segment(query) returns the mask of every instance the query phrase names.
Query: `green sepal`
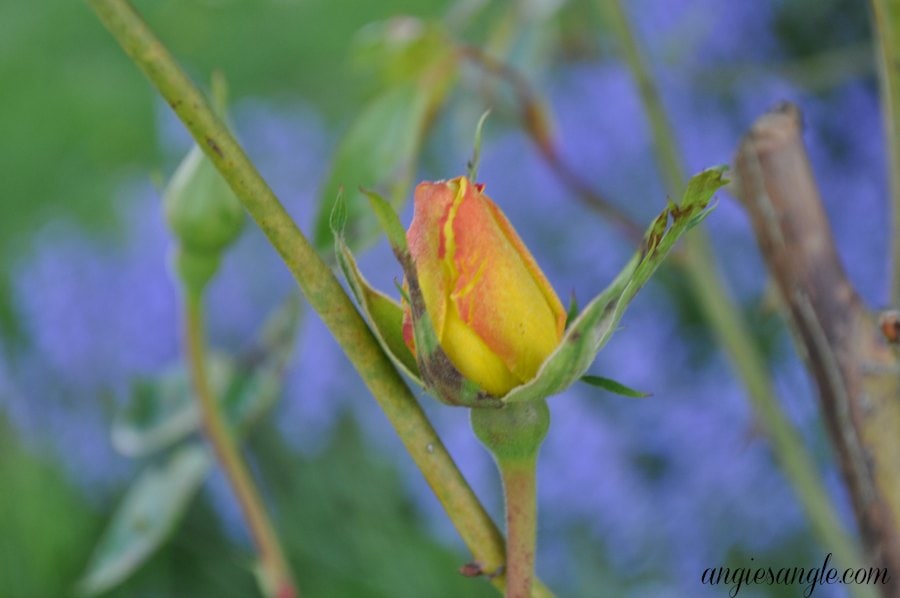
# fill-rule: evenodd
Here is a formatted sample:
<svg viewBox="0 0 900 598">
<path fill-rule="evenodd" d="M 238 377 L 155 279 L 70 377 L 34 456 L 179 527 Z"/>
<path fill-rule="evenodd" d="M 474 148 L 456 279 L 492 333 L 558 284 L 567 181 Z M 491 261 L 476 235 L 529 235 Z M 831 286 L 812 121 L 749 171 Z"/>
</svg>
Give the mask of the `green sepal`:
<svg viewBox="0 0 900 598">
<path fill-rule="evenodd" d="M 178 282 L 188 295 L 199 297 L 214 277 L 218 270 L 221 263 L 221 251 L 202 251 L 191 249 L 179 244 L 173 248 L 171 255 L 172 267 Z"/>
<path fill-rule="evenodd" d="M 498 407 L 500 402 L 460 373 L 440 346 L 437 335 L 427 311 L 412 258 L 408 250 L 405 231 L 396 213 L 389 203 L 375 192 L 365 191 L 395 255 L 403 269 L 416 349 L 415 356 L 418 371 L 425 387 L 441 401 L 450 405 L 477 407 Z"/>
<path fill-rule="evenodd" d="M 680 204 L 669 203 L 665 210 L 655 219 L 646 232 L 641 249 L 628 263 L 607 288 L 589 303 L 567 329 L 558 347 L 543 364 L 534 379 L 513 389 L 501 399 L 505 403 L 539 400 L 563 391 L 584 375 L 599 351 L 612 335 L 628 304 L 661 263 L 678 239 L 691 228 L 701 222 L 711 211 L 710 202 L 715 191 L 727 183 L 724 174 L 726 167 L 722 166 L 705 170 L 691 179 Z"/>
<path fill-rule="evenodd" d="M 207 286 L 216 275 L 222 262 L 222 254 L 217 251 L 196 251 L 179 244 L 172 248 L 170 255 L 172 272 L 183 290 L 189 295 L 198 297 L 202 295 Z"/>
<path fill-rule="evenodd" d="M 456 367 L 441 347 L 430 317 L 427 311 L 414 266 L 408 252 L 399 256 L 405 274 L 410 302 L 410 310 L 416 349 L 416 360 L 426 386 L 438 399 L 449 405 L 475 407 L 499 407 L 500 400 L 490 395 L 475 383 L 464 376 Z"/>
<path fill-rule="evenodd" d="M 581 377 L 581 381 L 585 383 L 608 391 L 612 393 L 631 398 L 645 398 L 653 395 L 636 390 L 612 379 L 600 376 L 592 375 L 585 375 Z"/>
<path fill-rule="evenodd" d="M 335 242 L 335 250 L 338 263 L 348 284 L 367 320 L 373 333 L 383 349 L 399 369 L 421 386 L 426 386 L 420 376 L 415 357 L 405 343 L 402 334 L 403 311 L 401 305 L 389 297 L 372 287 L 361 273 L 351 250 L 344 239 L 343 228 L 346 218 L 346 210 L 344 198 L 340 195 L 336 200 L 330 221 Z M 405 246 L 405 234 L 403 240 Z"/>
<path fill-rule="evenodd" d="M 490 114 L 492 110 L 488 109 L 481 116 L 478 121 L 476 126 L 472 157 L 467 165 L 467 178 L 474 183 L 477 179 L 477 175 L 480 162 L 482 142 L 483 140 L 483 129 L 487 118 Z"/>
<path fill-rule="evenodd" d="M 164 461 L 145 470 L 130 487 L 123 500 L 114 513 L 90 560 L 85 573 L 77 585 L 77 595 L 94 596 L 105 592 L 122 582 L 147 560 L 174 532 L 189 503 L 198 491 L 212 465 L 212 458 L 202 444 L 195 442 L 179 448 Z"/>
<path fill-rule="evenodd" d="M 393 207 L 381 196 L 376 192 L 361 188 L 360 190 L 368 199 L 382 230 L 386 235 L 389 242 L 395 254 L 408 251 L 406 236 L 406 232 Z"/>
<path fill-rule="evenodd" d="M 570 299 L 569 305 L 567 309 L 567 314 L 565 328 L 567 329 L 576 318 L 579 312 L 579 308 L 575 294 L 573 289 L 571 294 Z"/>
<path fill-rule="evenodd" d="M 526 403 L 505 405 L 497 409 L 472 409 L 470 415 L 471 425 L 477 437 L 492 454 L 499 464 L 524 463 L 534 462 L 550 426 L 550 413 L 546 401 L 539 400 Z"/>
</svg>

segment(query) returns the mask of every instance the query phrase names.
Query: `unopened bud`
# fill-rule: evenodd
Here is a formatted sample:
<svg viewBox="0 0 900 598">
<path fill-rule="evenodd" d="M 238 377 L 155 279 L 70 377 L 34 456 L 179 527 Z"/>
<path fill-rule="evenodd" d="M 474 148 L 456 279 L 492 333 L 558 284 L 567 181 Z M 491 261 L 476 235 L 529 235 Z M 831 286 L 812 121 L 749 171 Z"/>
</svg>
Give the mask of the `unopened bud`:
<svg viewBox="0 0 900 598">
<path fill-rule="evenodd" d="M 164 208 L 167 221 L 180 246 L 190 252 L 217 254 L 234 241 L 238 236 L 244 223 L 244 214 L 242 205 L 215 167 L 196 144 L 181 163 L 172 178 L 164 194 Z"/>
</svg>

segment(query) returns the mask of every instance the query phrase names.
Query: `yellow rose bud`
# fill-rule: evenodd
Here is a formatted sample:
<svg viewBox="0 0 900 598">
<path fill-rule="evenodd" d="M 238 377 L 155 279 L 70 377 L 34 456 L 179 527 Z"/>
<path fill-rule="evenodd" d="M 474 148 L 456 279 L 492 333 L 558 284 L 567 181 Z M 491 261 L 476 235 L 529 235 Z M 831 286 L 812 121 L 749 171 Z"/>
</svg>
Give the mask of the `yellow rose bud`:
<svg viewBox="0 0 900 598">
<path fill-rule="evenodd" d="M 503 213 L 483 191 L 483 185 L 472 183 L 464 176 L 449 181 L 419 184 L 416 190 L 414 217 L 407 234 L 409 248 L 427 311 L 442 349 L 460 372 L 490 394 L 499 397 L 533 378 L 544 361 L 561 341 L 566 319 L 566 312 L 552 287 Z M 414 351 L 410 310 L 405 305 L 403 329 L 405 342 Z"/>
</svg>

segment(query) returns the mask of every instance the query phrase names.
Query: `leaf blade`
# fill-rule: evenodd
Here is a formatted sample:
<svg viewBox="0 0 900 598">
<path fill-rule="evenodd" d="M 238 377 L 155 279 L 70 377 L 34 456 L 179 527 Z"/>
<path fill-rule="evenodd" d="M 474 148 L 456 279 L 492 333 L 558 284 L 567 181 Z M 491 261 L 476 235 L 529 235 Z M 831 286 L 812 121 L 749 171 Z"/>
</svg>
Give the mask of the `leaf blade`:
<svg viewBox="0 0 900 598">
<path fill-rule="evenodd" d="M 583 375 L 580 380 L 585 383 L 608 391 L 612 393 L 631 398 L 646 398 L 652 396 L 650 393 L 645 393 L 632 388 L 612 379 L 595 375 Z"/>
<path fill-rule="evenodd" d="M 77 592 L 84 596 L 95 596 L 115 587 L 133 573 L 162 545 L 175 530 L 188 505 L 199 489 L 211 466 L 212 460 L 205 448 L 200 443 L 193 443 L 177 450 L 164 464 L 151 467 L 144 471 L 131 486 L 113 516 L 94 552 L 86 571 L 77 585 Z"/>
</svg>

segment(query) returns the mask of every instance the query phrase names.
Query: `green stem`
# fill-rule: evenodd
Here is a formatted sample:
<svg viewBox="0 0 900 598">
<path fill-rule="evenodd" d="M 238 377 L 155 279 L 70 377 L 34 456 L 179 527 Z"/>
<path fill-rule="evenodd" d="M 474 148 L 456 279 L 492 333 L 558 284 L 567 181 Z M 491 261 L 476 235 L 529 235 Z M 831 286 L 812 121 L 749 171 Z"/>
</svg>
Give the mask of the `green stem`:
<svg viewBox="0 0 900 598">
<path fill-rule="evenodd" d="M 507 532 L 507 557 L 506 572 L 507 580 L 506 597 L 511 598 L 527 598 L 531 596 L 535 562 L 537 510 L 536 495 L 536 461 L 522 463 L 516 462 L 498 463 L 504 489 Z"/>
<path fill-rule="evenodd" d="M 225 126 L 215 115 L 200 92 L 179 67 L 171 55 L 126 0 L 89 0 L 90 5 L 103 23 L 176 113 L 225 179 L 286 264 L 312 307 L 320 316 L 359 373 L 474 556 L 484 571 L 498 570 L 506 560 L 502 535 L 470 488 L 419 405 L 326 263 L 318 256 Z M 505 576 L 492 577 L 491 582 L 499 589 L 505 588 Z M 536 582 L 536 596 L 552 595 L 545 587 Z"/>
<path fill-rule="evenodd" d="M 737 307 L 717 274 L 710 241 L 704 231 L 699 226 L 685 240 L 686 255 L 682 263 L 697 299 L 717 338 L 747 389 L 750 400 L 765 429 L 777 459 L 806 510 L 814 531 L 821 541 L 845 567 L 860 567 L 863 563 L 857 544 L 844 529 L 817 470 L 815 462 L 801 441 L 801 437 L 782 410 L 769 377 L 764 359 L 752 342 L 753 337 Z M 685 187 L 685 178 L 674 131 L 668 120 L 655 84 L 630 27 L 621 0 L 601 0 L 600 4 L 609 20 L 610 28 L 618 38 L 625 59 L 636 81 L 652 131 L 657 158 L 670 195 L 677 198 Z M 856 591 L 863 586 L 852 586 Z"/>
<path fill-rule="evenodd" d="M 272 598 L 291 598 L 300 596 L 291 571 L 258 491 L 221 412 L 220 406 L 210 387 L 206 369 L 207 360 L 204 337 L 202 294 L 186 291 L 184 295 L 185 307 L 185 352 L 200 410 L 203 428 L 219 464 L 225 473 L 239 504 L 260 556 L 261 584 L 266 595 Z"/>
<path fill-rule="evenodd" d="M 900 39 L 900 9 L 894 0 L 870 0 L 873 28 L 876 39 L 876 51 L 878 60 L 883 114 L 888 147 L 891 206 L 891 218 L 890 233 L 892 266 L 890 305 L 896 306 L 900 305 L 900 71 Z"/>
<path fill-rule="evenodd" d="M 501 408 L 473 408 L 470 413 L 473 432 L 491 453 L 497 464 L 503 482 L 507 525 L 506 598 L 531 598 L 533 590 L 537 516 L 536 493 L 536 466 L 539 449 L 549 429 L 550 419 L 549 410 L 545 400 L 505 405 Z"/>
</svg>

